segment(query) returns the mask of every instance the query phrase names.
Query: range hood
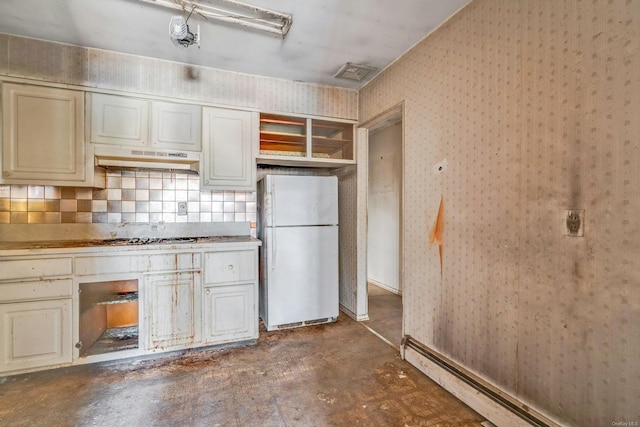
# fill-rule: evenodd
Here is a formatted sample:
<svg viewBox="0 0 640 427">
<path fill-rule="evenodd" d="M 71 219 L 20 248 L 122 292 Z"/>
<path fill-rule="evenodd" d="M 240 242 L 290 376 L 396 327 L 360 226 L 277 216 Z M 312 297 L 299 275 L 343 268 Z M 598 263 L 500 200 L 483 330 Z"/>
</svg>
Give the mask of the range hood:
<svg viewBox="0 0 640 427">
<path fill-rule="evenodd" d="M 118 168 L 138 168 L 161 169 L 182 170 L 199 171 L 200 153 L 183 151 L 140 148 L 121 147 L 94 145 L 95 166 Z"/>
</svg>

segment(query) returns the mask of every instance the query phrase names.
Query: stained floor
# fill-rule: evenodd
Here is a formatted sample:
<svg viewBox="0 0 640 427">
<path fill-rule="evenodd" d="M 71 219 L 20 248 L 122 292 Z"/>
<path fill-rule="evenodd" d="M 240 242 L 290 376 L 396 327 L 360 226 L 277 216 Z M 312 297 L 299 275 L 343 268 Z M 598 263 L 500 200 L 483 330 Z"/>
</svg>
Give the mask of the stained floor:
<svg viewBox="0 0 640 427">
<path fill-rule="evenodd" d="M 368 312 L 369 320 L 362 323 L 385 339 L 395 348 L 399 348 L 402 336 L 402 297 L 370 283 L 368 285 Z"/>
<path fill-rule="evenodd" d="M 21 426 L 479 426 L 484 419 L 399 357 L 396 351 L 345 315 L 341 315 L 337 323 L 268 333 L 263 330 L 257 345 L 215 350 L 200 350 L 179 356 L 104 364 L 93 364 L 0 378 L 0 425 Z"/>
</svg>

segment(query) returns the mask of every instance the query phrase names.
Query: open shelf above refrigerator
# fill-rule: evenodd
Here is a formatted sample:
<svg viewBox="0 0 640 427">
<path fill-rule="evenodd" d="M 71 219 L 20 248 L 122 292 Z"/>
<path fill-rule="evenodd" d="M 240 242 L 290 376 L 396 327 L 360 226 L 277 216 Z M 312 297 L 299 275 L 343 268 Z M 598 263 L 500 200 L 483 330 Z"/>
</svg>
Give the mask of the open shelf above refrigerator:
<svg viewBox="0 0 640 427">
<path fill-rule="evenodd" d="M 267 164 L 328 167 L 339 167 L 355 163 L 355 150 L 354 137 L 355 123 L 346 121 L 335 121 L 262 113 L 260 117 L 260 146 L 258 158 L 258 163 Z"/>
</svg>

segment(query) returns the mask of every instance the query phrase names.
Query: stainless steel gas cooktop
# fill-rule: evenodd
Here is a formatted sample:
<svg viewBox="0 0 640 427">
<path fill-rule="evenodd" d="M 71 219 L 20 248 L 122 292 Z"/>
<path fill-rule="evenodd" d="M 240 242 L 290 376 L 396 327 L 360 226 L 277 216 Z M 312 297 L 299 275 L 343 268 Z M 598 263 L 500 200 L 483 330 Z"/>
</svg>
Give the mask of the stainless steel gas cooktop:
<svg viewBox="0 0 640 427">
<path fill-rule="evenodd" d="M 199 239 L 195 237 L 185 237 L 165 238 L 161 238 L 141 237 L 139 238 L 128 238 L 108 240 L 104 241 L 104 245 L 117 246 L 136 245 L 159 244 L 166 244 L 189 243 L 196 243 Z"/>
</svg>

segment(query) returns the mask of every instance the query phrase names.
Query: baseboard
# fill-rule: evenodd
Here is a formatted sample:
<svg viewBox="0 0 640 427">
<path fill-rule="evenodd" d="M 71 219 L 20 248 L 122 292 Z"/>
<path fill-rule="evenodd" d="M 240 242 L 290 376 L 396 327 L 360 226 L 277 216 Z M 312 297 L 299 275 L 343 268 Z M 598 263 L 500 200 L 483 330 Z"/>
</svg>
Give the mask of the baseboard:
<svg viewBox="0 0 640 427">
<path fill-rule="evenodd" d="M 507 394 L 501 391 L 494 386 L 463 369 L 449 360 L 445 361 L 446 366 L 436 360 L 426 356 L 420 351 L 405 344 L 401 346 L 401 354 L 403 358 L 474 410 L 485 417 L 498 427 L 524 427 L 537 426 L 560 427 L 560 424 Z M 526 408 L 526 413 L 532 417 L 528 421 L 512 410 L 508 409 L 508 406 Z M 479 383 L 491 392 L 488 394 L 475 387 L 470 383 L 469 379 Z M 497 395 L 499 399 L 492 398 L 490 394 Z M 457 375 L 454 371 L 461 372 L 463 376 Z M 508 404 L 500 403 L 500 398 Z"/>
<path fill-rule="evenodd" d="M 340 304 L 339 306 L 340 310 L 341 311 L 351 318 L 357 321 L 365 321 L 369 320 L 369 318 L 368 314 L 364 314 L 359 316 L 354 313 L 349 309 L 344 306 L 344 305 Z"/>
<path fill-rule="evenodd" d="M 382 283 L 376 281 L 372 279 L 367 279 L 367 282 L 372 284 L 396 295 L 402 295 L 402 293 L 399 289 L 392 288 Z"/>
</svg>

